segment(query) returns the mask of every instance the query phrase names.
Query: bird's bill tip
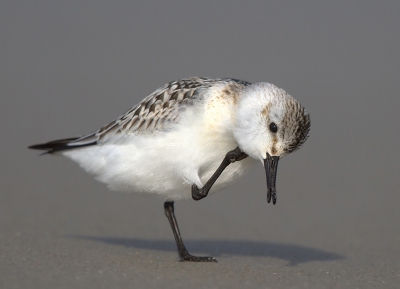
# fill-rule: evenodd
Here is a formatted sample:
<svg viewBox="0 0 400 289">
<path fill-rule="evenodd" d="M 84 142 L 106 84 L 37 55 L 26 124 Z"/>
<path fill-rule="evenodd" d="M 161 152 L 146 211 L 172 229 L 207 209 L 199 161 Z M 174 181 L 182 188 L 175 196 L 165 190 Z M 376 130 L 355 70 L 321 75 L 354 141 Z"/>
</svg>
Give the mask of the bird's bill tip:
<svg viewBox="0 0 400 289">
<path fill-rule="evenodd" d="M 276 191 L 276 179 L 279 156 L 272 156 L 268 154 L 270 153 L 266 153 L 266 157 L 264 160 L 264 166 L 266 174 L 267 188 L 267 202 L 270 203 L 272 199 L 272 201 L 275 206 L 277 198 Z"/>
</svg>

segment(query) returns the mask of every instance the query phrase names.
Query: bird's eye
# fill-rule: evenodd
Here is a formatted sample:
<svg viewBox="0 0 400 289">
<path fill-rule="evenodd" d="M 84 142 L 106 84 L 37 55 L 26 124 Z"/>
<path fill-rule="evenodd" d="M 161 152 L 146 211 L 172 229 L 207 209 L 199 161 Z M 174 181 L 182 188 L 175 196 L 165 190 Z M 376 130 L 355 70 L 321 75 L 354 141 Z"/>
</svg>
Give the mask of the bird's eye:
<svg viewBox="0 0 400 289">
<path fill-rule="evenodd" d="M 272 122 L 271 124 L 270 122 L 269 128 L 272 133 L 276 133 L 278 129 L 278 128 L 274 122 Z"/>
</svg>

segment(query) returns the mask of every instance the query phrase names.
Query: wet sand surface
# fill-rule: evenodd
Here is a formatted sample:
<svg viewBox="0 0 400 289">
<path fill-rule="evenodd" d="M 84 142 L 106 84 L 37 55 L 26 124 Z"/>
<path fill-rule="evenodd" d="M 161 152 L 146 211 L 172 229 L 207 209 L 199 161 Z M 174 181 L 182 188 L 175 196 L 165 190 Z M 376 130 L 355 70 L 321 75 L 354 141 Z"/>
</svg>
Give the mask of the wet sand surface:
<svg viewBox="0 0 400 289">
<path fill-rule="evenodd" d="M 284 4 L 231 1 L 212 4 L 188 2 L 132 4 L 94 2 L 57 4 L 7 1 L 1 5 L 1 72 L 0 261 L 0 288 L 348 288 L 400 288 L 400 217 L 399 170 L 400 40 L 398 34 L 400 5 L 370 1 L 352 4 L 344 1 L 330 4 L 315 2 Z M 279 165 L 277 184 L 277 205 L 267 204 L 264 169 L 260 164 L 234 186 L 197 202 L 192 200 L 175 203 L 175 211 L 184 240 L 191 254 L 216 256 L 218 263 L 185 263 L 177 261 L 176 245 L 163 209 L 163 200 L 153 196 L 112 192 L 85 173 L 74 163 L 61 157 L 39 156 L 37 152 L 26 149 L 31 144 L 88 133 L 116 118 L 158 87 L 171 80 L 189 76 L 232 77 L 253 82 L 268 81 L 285 89 L 305 106 L 311 116 L 311 137 L 299 151 L 282 159 Z"/>
</svg>

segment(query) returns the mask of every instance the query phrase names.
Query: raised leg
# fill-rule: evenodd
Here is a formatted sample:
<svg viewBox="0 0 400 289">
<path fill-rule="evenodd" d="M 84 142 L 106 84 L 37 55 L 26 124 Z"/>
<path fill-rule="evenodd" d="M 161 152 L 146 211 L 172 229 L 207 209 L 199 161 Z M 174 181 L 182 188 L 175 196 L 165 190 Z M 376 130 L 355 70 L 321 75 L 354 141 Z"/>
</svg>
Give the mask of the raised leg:
<svg viewBox="0 0 400 289">
<path fill-rule="evenodd" d="M 240 161 L 244 159 L 248 156 L 247 154 L 241 151 L 239 147 L 238 147 L 233 150 L 228 152 L 224 158 L 222 162 L 218 168 L 215 172 L 202 188 L 198 188 L 194 183 L 192 186 L 192 198 L 195 200 L 199 200 L 207 196 L 209 192 L 209 191 L 215 182 L 224 170 L 228 165 L 237 161 Z"/>
<path fill-rule="evenodd" d="M 164 205 L 165 213 L 169 221 L 174 235 L 178 250 L 179 256 L 180 256 L 179 261 L 184 262 L 182 261 L 204 262 L 217 262 L 216 258 L 210 257 L 199 257 L 191 255 L 189 253 L 185 247 L 180 233 L 176 219 L 174 213 L 174 202 L 165 202 Z"/>
</svg>

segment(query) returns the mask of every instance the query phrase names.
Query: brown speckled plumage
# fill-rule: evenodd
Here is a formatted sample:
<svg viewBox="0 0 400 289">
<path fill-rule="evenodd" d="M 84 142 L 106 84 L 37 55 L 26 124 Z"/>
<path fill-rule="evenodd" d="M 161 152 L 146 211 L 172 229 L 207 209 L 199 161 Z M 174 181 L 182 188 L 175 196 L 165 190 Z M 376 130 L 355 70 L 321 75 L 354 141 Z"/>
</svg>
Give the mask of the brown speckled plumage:
<svg viewBox="0 0 400 289">
<path fill-rule="evenodd" d="M 221 97 L 233 98 L 236 103 L 238 92 L 242 87 L 251 84 L 244 81 L 233 79 L 214 79 L 198 77 L 193 77 L 171 82 L 158 89 L 147 97 L 141 102 L 128 111 L 118 119 L 103 127 L 93 134 L 86 137 L 90 138 L 96 136 L 99 140 L 109 133 L 136 133 L 151 132 L 155 130 L 161 130 L 166 122 L 172 122 L 178 119 L 179 114 L 179 110 L 197 100 L 201 100 L 202 92 L 206 89 L 217 84 L 225 85 L 224 93 Z M 84 141 L 84 138 L 82 138 L 76 141 Z"/>
<path fill-rule="evenodd" d="M 285 150 L 286 153 L 290 153 L 300 148 L 302 144 L 306 141 L 309 136 L 310 125 L 311 125 L 309 116 L 304 109 L 298 102 L 293 100 L 293 101 L 287 103 L 286 116 L 285 114 L 284 120 L 281 131 L 280 131 L 282 138 L 288 140 L 288 144 Z"/>
</svg>

